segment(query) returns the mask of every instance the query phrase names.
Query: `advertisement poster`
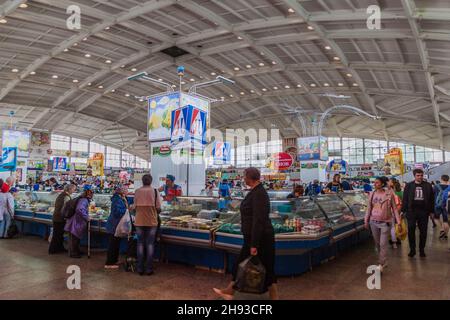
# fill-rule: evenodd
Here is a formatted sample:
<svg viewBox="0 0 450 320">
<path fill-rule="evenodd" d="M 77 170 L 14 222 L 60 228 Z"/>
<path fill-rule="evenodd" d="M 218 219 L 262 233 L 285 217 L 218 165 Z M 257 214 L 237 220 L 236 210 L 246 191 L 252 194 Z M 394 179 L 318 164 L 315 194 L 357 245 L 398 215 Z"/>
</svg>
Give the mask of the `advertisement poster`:
<svg viewBox="0 0 450 320">
<path fill-rule="evenodd" d="M 169 157 L 172 153 L 172 151 L 169 145 L 161 145 L 163 146 L 155 147 L 153 148 L 152 153 L 153 156 Z"/>
<path fill-rule="evenodd" d="M 198 150 L 202 150 L 206 142 L 207 113 L 191 105 L 189 105 L 180 109 L 172 111 L 171 136 L 171 145 L 172 149 L 191 148 Z"/>
<path fill-rule="evenodd" d="M 325 137 L 321 136 L 320 139 L 320 160 L 322 160 L 327 161 L 329 157 L 328 146 L 328 139 Z"/>
<path fill-rule="evenodd" d="M 93 176 L 103 176 L 105 175 L 104 168 L 104 157 L 103 153 L 95 153 L 92 158 L 88 159 L 87 163 L 87 167 L 88 175 Z"/>
<path fill-rule="evenodd" d="M 64 157 L 54 157 L 53 160 L 53 169 L 56 171 L 66 171 L 68 168 L 68 159 Z"/>
<path fill-rule="evenodd" d="M 316 162 L 309 162 L 305 163 L 302 163 L 301 165 L 301 169 L 317 169 L 319 168 L 319 164 Z"/>
<path fill-rule="evenodd" d="M 385 155 L 385 165 L 383 169 L 384 170 L 386 175 L 401 175 L 404 173 L 404 169 L 403 156 L 402 149 L 398 148 L 394 148 L 390 149 L 389 153 Z"/>
<path fill-rule="evenodd" d="M 268 158 L 267 162 L 266 167 L 272 170 L 277 170 L 281 171 L 290 169 L 292 166 L 294 161 L 290 154 L 284 152 L 280 152 L 275 154 Z"/>
<path fill-rule="evenodd" d="M 177 91 L 176 93 L 166 94 L 154 96 L 148 99 L 148 137 L 149 141 L 160 141 L 169 140 L 171 137 L 171 122 L 172 112 L 180 107 L 180 95 Z"/>
<path fill-rule="evenodd" d="M 2 140 L 3 148 L 10 147 L 17 148 L 17 157 L 29 157 L 30 137 L 30 132 L 24 131 L 7 130 L 3 130 L 3 136 Z"/>
<path fill-rule="evenodd" d="M 227 142 L 220 141 L 216 141 L 213 148 L 212 152 L 213 160 L 214 165 L 221 165 L 230 164 L 231 162 L 231 143 Z"/>
<path fill-rule="evenodd" d="M 328 173 L 339 173 L 346 174 L 348 169 L 348 163 L 344 160 L 333 160 L 329 162 L 326 169 Z"/>
<path fill-rule="evenodd" d="M 17 148 L 15 147 L 7 147 L 2 149 L 2 156 L 0 160 L 0 172 L 15 171 L 17 166 Z"/>
<path fill-rule="evenodd" d="M 46 132 L 31 131 L 30 136 L 31 137 L 30 144 L 30 158 L 33 159 L 48 159 L 49 155 L 49 151 L 51 151 L 51 137 L 50 133 Z"/>
</svg>

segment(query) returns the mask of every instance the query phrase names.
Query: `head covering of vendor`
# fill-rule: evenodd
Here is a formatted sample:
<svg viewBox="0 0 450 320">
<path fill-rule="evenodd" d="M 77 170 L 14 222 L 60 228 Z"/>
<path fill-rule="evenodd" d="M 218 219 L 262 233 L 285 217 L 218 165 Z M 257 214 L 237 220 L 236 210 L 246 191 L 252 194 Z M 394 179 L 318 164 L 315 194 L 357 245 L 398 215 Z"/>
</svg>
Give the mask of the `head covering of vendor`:
<svg viewBox="0 0 450 320">
<path fill-rule="evenodd" d="M 115 186 L 114 191 L 116 193 L 120 194 L 124 194 L 127 190 L 128 189 L 127 186 L 120 184 L 119 184 Z"/>
<path fill-rule="evenodd" d="M 172 174 L 167 174 L 166 177 L 166 179 L 172 182 L 176 181 L 175 180 L 175 176 L 171 175 Z"/>
</svg>

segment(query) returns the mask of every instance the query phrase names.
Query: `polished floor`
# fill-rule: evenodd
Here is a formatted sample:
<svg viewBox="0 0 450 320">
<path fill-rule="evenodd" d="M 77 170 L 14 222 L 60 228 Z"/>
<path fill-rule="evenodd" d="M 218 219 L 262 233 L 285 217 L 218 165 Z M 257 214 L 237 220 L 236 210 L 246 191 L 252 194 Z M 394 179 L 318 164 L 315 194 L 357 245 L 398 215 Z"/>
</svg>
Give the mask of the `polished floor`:
<svg viewBox="0 0 450 320">
<path fill-rule="evenodd" d="M 193 267 L 176 264 L 156 264 L 155 276 L 145 277 L 120 271 L 105 271 L 103 267 L 105 252 L 95 252 L 91 259 L 72 260 L 64 255 L 54 256 L 47 255 L 47 242 L 38 237 L 24 236 L 17 239 L 0 240 L 0 299 L 182 299 L 217 299 L 211 288 L 226 286 L 230 276 L 197 269 Z M 317 267 L 311 272 L 295 277 L 284 277 L 279 279 L 280 298 L 287 299 L 450 299 L 450 253 L 447 243 L 439 240 L 436 234 L 430 231 L 427 247 L 427 258 L 423 259 L 418 257 L 411 259 L 407 257 L 408 247 L 405 242 L 398 250 L 390 249 L 389 266 L 382 277 L 380 290 L 368 290 L 366 283 L 367 279 L 366 268 L 377 261 L 371 240 L 339 256 L 334 260 Z M 68 290 L 66 284 L 67 277 L 66 270 L 70 264 L 78 264 L 81 269 L 81 290 Z"/>
</svg>

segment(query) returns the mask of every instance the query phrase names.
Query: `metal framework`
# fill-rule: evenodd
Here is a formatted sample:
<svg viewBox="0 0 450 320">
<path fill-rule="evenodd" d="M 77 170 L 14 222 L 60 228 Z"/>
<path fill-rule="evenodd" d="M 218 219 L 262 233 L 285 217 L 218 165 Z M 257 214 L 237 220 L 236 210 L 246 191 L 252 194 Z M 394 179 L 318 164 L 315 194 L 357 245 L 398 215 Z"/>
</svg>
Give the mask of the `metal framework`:
<svg viewBox="0 0 450 320">
<path fill-rule="evenodd" d="M 280 105 L 298 106 L 321 113 L 334 106 L 343 104 L 358 108 L 378 117 L 377 121 L 351 113 L 334 113 L 327 118 L 322 134 L 332 136 L 372 137 L 377 139 L 400 140 L 419 145 L 450 150 L 450 6 L 447 0 L 415 1 L 411 0 L 374 1 L 382 6 L 381 30 L 368 30 L 367 25 L 366 1 L 306 0 L 255 1 L 235 0 L 123 0 L 119 1 L 35 0 L 0 0 L 0 124 L 9 125 L 10 111 L 14 111 L 13 124 L 22 129 L 39 129 L 113 145 L 141 157 L 148 158 L 148 144 L 146 136 L 146 105 L 139 96 L 146 92 L 150 96 L 160 91 L 159 83 L 179 83 L 173 71 L 179 64 L 186 67 L 183 89 L 192 87 L 199 95 L 217 97 L 212 108 L 212 126 L 218 128 L 277 127 L 285 138 L 304 134 L 305 129 L 298 113 L 283 109 Z M 79 4 L 82 15 L 81 30 L 68 30 L 66 7 Z M 195 84 L 216 82 L 218 74 L 236 80 L 236 86 L 200 86 Z M 138 72 L 145 72 L 157 81 L 142 83 L 125 80 Z M 163 52 L 175 45 L 186 53 L 175 57 Z"/>
</svg>

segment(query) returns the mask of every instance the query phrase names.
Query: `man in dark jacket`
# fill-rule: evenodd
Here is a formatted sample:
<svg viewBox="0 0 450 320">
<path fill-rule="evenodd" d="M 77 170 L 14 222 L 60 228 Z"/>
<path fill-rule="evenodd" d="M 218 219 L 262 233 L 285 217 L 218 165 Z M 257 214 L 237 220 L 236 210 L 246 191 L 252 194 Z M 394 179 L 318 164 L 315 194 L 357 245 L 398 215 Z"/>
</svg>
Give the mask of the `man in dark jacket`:
<svg viewBox="0 0 450 320">
<path fill-rule="evenodd" d="M 424 174 L 422 169 L 415 169 L 413 172 L 415 180 L 407 184 L 406 183 L 402 204 L 402 212 L 405 213 L 408 223 L 408 235 L 410 250 L 408 257 L 414 257 L 416 253 L 416 242 L 415 235 L 416 225 L 418 225 L 420 233 L 419 249 L 421 257 L 426 257 L 424 249 L 425 249 L 429 216 L 433 217 L 434 209 L 435 205 L 434 204 L 435 199 L 433 189 L 430 183 L 424 181 Z"/>
<path fill-rule="evenodd" d="M 62 214 L 62 211 L 65 204 L 71 199 L 71 195 L 75 192 L 76 186 L 72 184 L 64 186 L 64 191 L 59 194 L 55 202 L 55 207 L 52 220 L 53 222 L 53 233 L 51 241 L 49 247 L 49 254 L 54 254 L 58 253 L 67 252 L 63 245 L 64 239 L 64 233 L 65 219 Z"/>
</svg>

